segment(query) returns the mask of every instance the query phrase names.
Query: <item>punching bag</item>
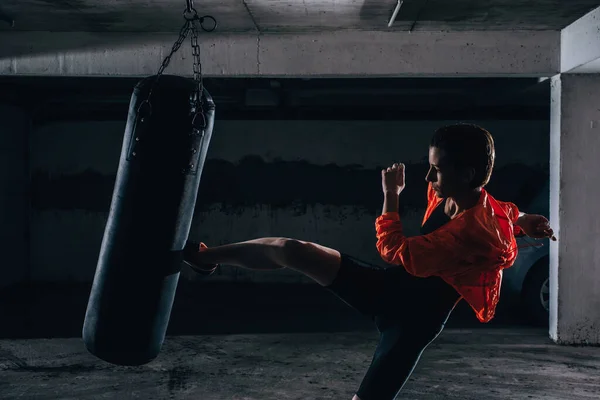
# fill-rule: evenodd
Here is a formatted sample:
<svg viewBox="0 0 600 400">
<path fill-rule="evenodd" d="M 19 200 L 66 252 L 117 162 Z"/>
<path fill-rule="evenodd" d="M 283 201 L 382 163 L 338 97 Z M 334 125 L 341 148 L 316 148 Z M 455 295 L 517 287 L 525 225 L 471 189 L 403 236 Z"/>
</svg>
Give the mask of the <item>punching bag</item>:
<svg viewBox="0 0 600 400">
<path fill-rule="evenodd" d="M 89 352 L 101 359 L 117 365 L 141 365 L 153 360 L 159 353 L 165 337 L 182 263 L 182 253 L 189 233 L 202 171 L 211 137 L 214 120 L 215 106 L 208 92 L 203 90 L 203 106 L 196 111 L 194 100 L 198 87 L 192 79 L 162 74 L 154 86 L 156 76 L 148 77 L 137 84 L 132 94 L 109 216 L 105 229 L 94 279 L 85 316 L 82 334 L 85 345 Z"/>
</svg>

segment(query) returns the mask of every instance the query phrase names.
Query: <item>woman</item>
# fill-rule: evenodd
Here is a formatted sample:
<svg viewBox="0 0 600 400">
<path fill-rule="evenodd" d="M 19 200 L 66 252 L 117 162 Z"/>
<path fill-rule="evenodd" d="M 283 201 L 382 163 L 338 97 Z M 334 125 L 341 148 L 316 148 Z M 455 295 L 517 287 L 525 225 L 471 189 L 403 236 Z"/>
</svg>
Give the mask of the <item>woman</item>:
<svg viewBox="0 0 600 400">
<path fill-rule="evenodd" d="M 213 273 L 219 263 L 259 270 L 289 268 L 304 274 L 332 292 L 355 309 L 374 320 L 380 333 L 380 339 L 369 368 L 353 400 L 392 400 L 405 384 L 424 350 L 440 333 L 454 307 L 464 297 L 482 323 L 493 318 L 498 299 L 503 269 L 512 266 L 517 254 L 515 236 L 524 233 L 535 238 L 554 237 L 547 220 L 544 216 L 522 214 L 514 204 L 497 201 L 483 189 L 491 177 L 495 157 L 494 142 L 489 132 L 477 125 L 457 124 L 440 128 L 434 134 L 429 147 L 428 202 L 420 236 L 404 237 L 398 211 L 400 195 L 404 189 L 404 166 L 397 163 L 381 172 L 384 198 L 382 214 L 376 219 L 377 249 L 383 260 L 394 266 L 384 268 L 357 260 L 351 256 L 315 243 L 286 238 L 263 238 L 210 248 L 201 243 L 187 246 L 185 259 L 195 271 L 205 274 Z"/>
</svg>

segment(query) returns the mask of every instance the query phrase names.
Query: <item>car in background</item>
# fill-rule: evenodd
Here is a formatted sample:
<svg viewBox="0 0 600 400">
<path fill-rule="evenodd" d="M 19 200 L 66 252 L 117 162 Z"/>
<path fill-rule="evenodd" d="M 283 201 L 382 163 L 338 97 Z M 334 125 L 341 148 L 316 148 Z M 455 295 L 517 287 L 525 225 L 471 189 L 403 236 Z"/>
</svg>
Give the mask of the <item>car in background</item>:
<svg viewBox="0 0 600 400">
<path fill-rule="evenodd" d="M 547 325 L 549 318 L 549 239 L 537 240 L 525 236 L 517 238 L 517 243 L 519 248 L 517 258 L 513 266 L 504 271 L 502 286 L 503 296 L 507 295 L 511 298 L 517 300 L 517 304 L 524 313 L 525 317 L 537 325 Z M 547 182 L 528 205 L 518 205 L 522 212 L 549 216 L 549 182 Z"/>
</svg>

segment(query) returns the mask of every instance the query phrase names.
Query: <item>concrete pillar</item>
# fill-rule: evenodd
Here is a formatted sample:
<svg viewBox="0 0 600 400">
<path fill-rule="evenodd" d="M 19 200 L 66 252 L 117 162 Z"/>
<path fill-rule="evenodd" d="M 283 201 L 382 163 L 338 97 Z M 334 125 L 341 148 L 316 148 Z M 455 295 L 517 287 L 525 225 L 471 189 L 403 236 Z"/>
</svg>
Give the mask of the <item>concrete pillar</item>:
<svg viewBox="0 0 600 400">
<path fill-rule="evenodd" d="M 1 256 L 0 267 L 0 287 L 6 287 L 21 281 L 26 277 L 29 265 L 28 256 L 29 197 L 28 192 L 29 182 L 27 150 L 28 137 L 31 124 L 30 119 L 23 110 L 10 106 L 0 105 L 0 252 Z"/>
<path fill-rule="evenodd" d="M 565 344 L 599 345 L 600 340 L 600 216 L 598 209 L 600 190 L 600 74 L 579 75 L 563 74 L 552 78 L 550 165 L 551 173 L 550 217 L 552 225 L 557 232 L 558 242 L 551 243 L 550 254 L 550 336 L 556 343 Z"/>
</svg>

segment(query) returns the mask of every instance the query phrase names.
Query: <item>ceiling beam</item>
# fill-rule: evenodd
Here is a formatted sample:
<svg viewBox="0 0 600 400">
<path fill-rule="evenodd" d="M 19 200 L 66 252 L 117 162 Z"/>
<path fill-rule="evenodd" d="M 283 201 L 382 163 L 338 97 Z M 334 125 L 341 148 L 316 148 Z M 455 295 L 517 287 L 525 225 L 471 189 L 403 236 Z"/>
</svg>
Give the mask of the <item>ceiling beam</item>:
<svg viewBox="0 0 600 400">
<path fill-rule="evenodd" d="M 558 73 L 560 58 L 560 32 L 548 31 L 440 32 L 358 31 L 340 31 L 300 34 L 261 33 L 259 41 L 257 34 L 201 35 L 199 39 L 202 53 L 203 69 L 206 76 L 221 77 L 500 77 L 546 77 Z M 0 75 L 85 76 L 136 77 L 154 74 L 177 37 L 173 34 L 164 34 L 41 32 L 0 32 Z M 191 46 L 185 44 L 173 58 L 166 73 L 190 76 L 192 72 Z"/>
<path fill-rule="evenodd" d="M 562 30 L 561 35 L 561 73 L 600 73 L 600 6 Z"/>
</svg>

